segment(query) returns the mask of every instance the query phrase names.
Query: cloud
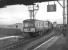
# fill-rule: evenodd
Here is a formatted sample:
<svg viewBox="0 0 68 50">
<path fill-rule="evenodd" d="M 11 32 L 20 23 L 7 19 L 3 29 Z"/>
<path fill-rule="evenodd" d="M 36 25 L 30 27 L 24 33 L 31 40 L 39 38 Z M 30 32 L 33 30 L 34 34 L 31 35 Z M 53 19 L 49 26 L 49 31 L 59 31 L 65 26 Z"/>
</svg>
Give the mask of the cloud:
<svg viewBox="0 0 68 50">
<path fill-rule="evenodd" d="M 21 22 L 26 19 L 29 18 L 29 13 L 27 7 L 23 5 L 12 5 L 10 6 L 5 7 L 7 8 L 0 9 L 0 17 L 1 21 L 0 19 L 2 25 L 2 23 L 6 24 L 10 24 L 14 23 Z"/>
</svg>

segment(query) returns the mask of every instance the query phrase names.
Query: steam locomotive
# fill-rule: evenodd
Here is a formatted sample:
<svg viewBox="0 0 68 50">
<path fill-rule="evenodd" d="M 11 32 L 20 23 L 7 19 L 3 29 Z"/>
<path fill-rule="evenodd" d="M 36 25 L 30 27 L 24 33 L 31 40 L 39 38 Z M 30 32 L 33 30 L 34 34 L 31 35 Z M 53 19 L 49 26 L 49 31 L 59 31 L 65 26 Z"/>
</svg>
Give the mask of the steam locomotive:
<svg viewBox="0 0 68 50">
<path fill-rule="evenodd" d="M 45 21 L 34 19 L 27 19 L 23 21 L 23 32 L 27 34 L 28 34 L 33 37 L 37 36 L 41 36 L 48 33 L 45 32 L 51 31 L 53 27 L 52 23 L 49 21 Z"/>
</svg>

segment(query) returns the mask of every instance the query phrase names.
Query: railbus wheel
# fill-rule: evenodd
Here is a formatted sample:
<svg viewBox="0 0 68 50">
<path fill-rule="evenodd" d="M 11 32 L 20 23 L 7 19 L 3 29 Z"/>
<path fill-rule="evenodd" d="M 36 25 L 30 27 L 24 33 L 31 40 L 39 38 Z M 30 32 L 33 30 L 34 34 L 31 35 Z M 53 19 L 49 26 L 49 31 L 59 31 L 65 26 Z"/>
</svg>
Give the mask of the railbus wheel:
<svg viewBox="0 0 68 50">
<path fill-rule="evenodd" d="M 41 36 L 43 35 L 43 32 L 40 32 L 38 33 L 40 37 Z"/>
</svg>

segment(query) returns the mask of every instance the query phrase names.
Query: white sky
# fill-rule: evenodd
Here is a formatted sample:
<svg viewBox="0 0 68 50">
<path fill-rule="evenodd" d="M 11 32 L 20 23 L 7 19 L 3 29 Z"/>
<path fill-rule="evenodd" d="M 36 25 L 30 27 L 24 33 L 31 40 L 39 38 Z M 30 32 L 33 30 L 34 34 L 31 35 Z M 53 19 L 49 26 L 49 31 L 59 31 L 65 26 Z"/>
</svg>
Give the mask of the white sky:
<svg viewBox="0 0 68 50">
<path fill-rule="evenodd" d="M 28 7 L 24 5 L 12 5 L 8 6 L 4 8 L 0 8 L 0 24 L 11 24 L 18 23 L 22 23 L 23 20 L 31 18 L 29 16 L 29 14 Z M 39 7 L 40 5 L 39 10 L 37 13 L 35 17 L 37 18 L 35 19 L 46 20 L 44 21 L 49 20 L 53 22 L 56 21 L 56 22 L 61 24 L 62 22 L 63 24 L 63 10 L 61 6 L 56 2 L 55 2 L 57 5 L 57 11 L 55 12 L 47 12 L 47 7 L 48 3 L 46 2 L 41 2 L 43 3 L 39 3 Z M 49 4 L 54 4 L 54 2 L 49 2 Z M 62 4 L 62 1 L 59 2 Z"/>
</svg>

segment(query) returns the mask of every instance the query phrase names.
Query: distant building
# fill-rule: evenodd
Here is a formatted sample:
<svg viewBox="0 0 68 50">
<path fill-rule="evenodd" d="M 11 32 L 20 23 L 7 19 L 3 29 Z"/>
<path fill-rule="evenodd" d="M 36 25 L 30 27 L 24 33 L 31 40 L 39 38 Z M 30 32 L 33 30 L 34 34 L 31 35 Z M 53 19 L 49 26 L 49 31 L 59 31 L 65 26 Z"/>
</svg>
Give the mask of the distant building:
<svg viewBox="0 0 68 50">
<path fill-rule="evenodd" d="M 21 29 L 22 32 L 23 30 L 23 23 L 16 23 L 15 25 L 17 29 Z"/>
</svg>

